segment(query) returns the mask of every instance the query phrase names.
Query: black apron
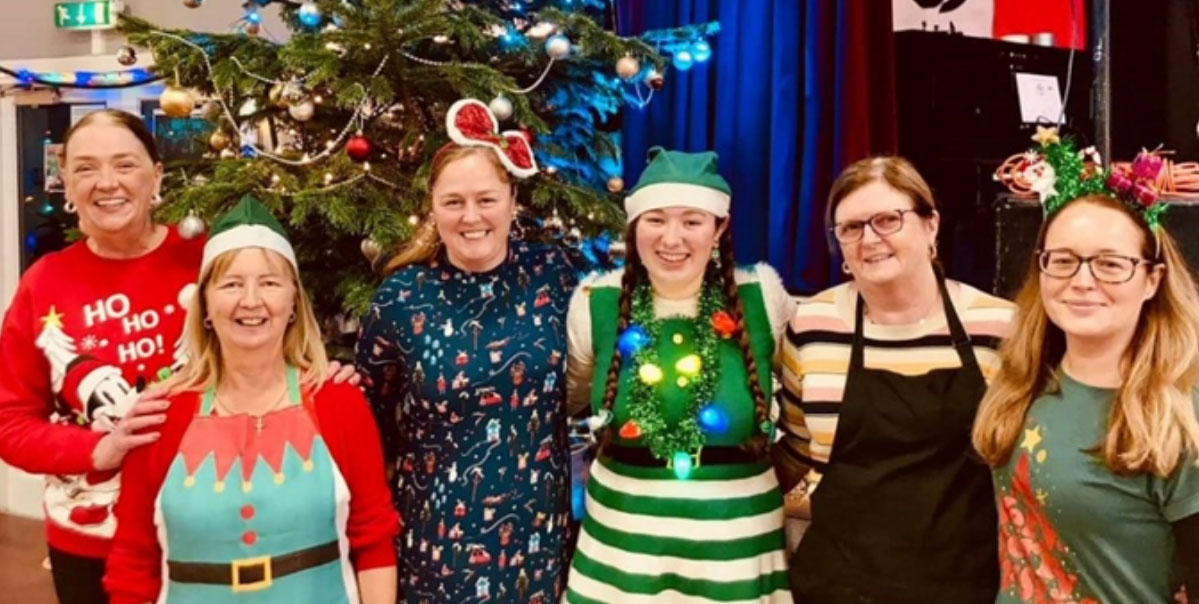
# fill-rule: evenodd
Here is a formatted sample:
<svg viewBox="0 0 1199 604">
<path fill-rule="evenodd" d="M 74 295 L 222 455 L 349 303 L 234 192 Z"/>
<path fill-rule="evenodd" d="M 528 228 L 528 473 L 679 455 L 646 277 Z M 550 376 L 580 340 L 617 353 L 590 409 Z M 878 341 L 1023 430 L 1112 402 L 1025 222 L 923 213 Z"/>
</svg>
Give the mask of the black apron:
<svg viewBox="0 0 1199 604">
<path fill-rule="evenodd" d="M 990 471 L 973 452 L 969 433 L 986 386 L 970 341 L 954 309 L 942 276 L 938 273 L 938 284 L 951 337 L 962 366 L 911 376 L 864 367 L 863 302 L 858 295 L 850 364 L 830 461 L 811 499 L 812 521 L 790 563 L 790 580 L 796 603 L 802 604 L 874 603 L 879 604 L 993 604 L 999 581 L 997 519 Z"/>
</svg>

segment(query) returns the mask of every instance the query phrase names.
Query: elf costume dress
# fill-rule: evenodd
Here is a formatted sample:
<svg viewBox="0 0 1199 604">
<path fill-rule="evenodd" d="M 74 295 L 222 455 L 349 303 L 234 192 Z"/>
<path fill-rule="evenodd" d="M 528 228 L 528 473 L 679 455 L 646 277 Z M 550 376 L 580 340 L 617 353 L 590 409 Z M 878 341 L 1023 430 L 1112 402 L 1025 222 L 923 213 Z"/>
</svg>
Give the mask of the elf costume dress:
<svg viewBox="0 0 1199 604">
<path fill-rule="evenodd" d="M 279 406 L 264 415 L 218 414 L 214 383 L 202 391 L 174 392 L 160 440 L 132 451 L 124 463 L 126 484 L 117 507 L 119 524 L 104 583 L 114 604 L 143 604 L 150 601 L 174 604 L 266 603 L 271 602 L 338 604 L 359 602 L 356 572 L 395 565 L 392 542 L 400 527 L 384 481 L 381 444 L 363 393 L 349 384 L 314 387 L 302 385 L 299 368 L 286 368 L 286 390 Z M 245 248 L 259 248 L 278 252 L 295 267 L 295 255 L 278 222 L 257 202 L 247 197 L 214 224 L 202 258 L 205 268 L 224 253 Z"/>
<path fill-rule="evenodd" d="M 570 339 L 570 384 L 572 401 L 589 395 L 595 417 L 606 424 L 612 436 L 591 467 L 580 538 L 567 583 L 566 602 L 628 604 L 668 601 L 765 603 L 789 601 L 784 548 L 782 496 L 769 460 L 741 447 L 770 426 L 758 424 L 749 379 L 757 379 L 767 397 L 772 390 L 771 358 L 792 306 L 776 272 L 764 263 L 735 273 L 745 315 L 740 327 L 728 314 L 720 287 L 709 282 L 692 299 L 670 300 L 654 296 L 645 282 L 634 290 L 629 329 L 619 333 L 622 270 L 587 279 L 573 296 L 567 322 Z M 728 185 L 715 172 L 715 155 L 662 151 L 653 159 L 626 205 L 631 222 L 644 211 L 673 206 L 693 207 L 727 217 Z M 616 399 L 610 412 L 603 409 L 608 374 L 615 353 L 623 355 Z M 749 377 L 738 337 L 740 329 L 747 329 L 758 374 Z"/>
</svg>

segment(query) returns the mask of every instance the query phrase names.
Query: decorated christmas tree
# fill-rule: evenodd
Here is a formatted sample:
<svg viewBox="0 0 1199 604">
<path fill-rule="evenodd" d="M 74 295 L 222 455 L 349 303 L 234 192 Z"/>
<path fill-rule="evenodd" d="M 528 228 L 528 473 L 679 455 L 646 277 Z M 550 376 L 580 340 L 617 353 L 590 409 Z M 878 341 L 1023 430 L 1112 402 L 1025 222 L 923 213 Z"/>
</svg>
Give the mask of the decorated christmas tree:
<svg viewBox="0 0 1199 604">
<path fill-rule="evenodd" d="M 488 105 L 504 131 L 515 131 L 531 141 L 541 172 L 521 186 L 522 225 L 530 235 L 559 239 L 576 246 L 623 225 L 619 194 L 623 188 L 617 131 L 623 106 L 644 104 L 664 82 L 670 43 L 706 45 L 714 23 L 654 34 L 652 38 L 624 38 L 613 33 L 611 8 L 605 0 L 311 0 L 303 1 L 249 0 L 235 31 L 227 35 L 163 29 L 131 17 L 121 24 L 131 43 L 151 50 L 156 69 L 169 83 L 160 100 L 168 116 L 187 116 L 199 105 L 216 127 L 205 143 L 212 148 L 204 162 L 170 166 L 161 218 L 199 232 L 201 222 L 251 192 L 277 213 L 292 232 L 304 278 L 323 317 L 364 310 L 379 280 L 371 264 L 410 236 L 426 214 L 428 165 L 432 155 L 446 140 L 446 112 L 458 99 L 475 98 Z M 287 42 L 275 42 L 262 33 L 260 7 L 275 3 L 292 31 Z M 218 10 L 198 0 L 185 0 L 185 5 L 200 10 Z"/>
</svg>

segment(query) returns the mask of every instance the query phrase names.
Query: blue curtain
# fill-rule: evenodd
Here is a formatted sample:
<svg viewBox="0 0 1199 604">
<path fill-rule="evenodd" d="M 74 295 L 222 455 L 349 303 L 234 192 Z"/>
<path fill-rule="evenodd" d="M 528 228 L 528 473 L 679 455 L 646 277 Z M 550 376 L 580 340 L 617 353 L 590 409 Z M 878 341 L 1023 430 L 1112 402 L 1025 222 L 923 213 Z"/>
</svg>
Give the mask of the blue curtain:
<svg viewBox="0 0 1199 604">
<path fill-rule="evenodd" d="M 848 162 L 870 153 L 890 150 L 894 136 L 854 135 L 867 127 L 883 131 L 894 127 L 861 114 L 863 85 L 877 94 L 878 85 L 869 85 L 862 67 L 864 52 L 856 43 L 872 40 L 862 28 L 886 22 L 885 44 L 890 44 L 890 2 L 862 3 L 858 0 L 621 0 L 618 4 L 618 26 L 622 35 L 638 35 L 644 31 L 718 20 L 722 31 L 711 39 L 713 58 L 685 72 L 670 68 L 664 86 L 646 107 L 627 106 L 624 113 L 623 142 L 624 178 L 632 187 L 644 167 L 647 148 L 656 145 L 687 151 L 717 150 L 721 172 L 732 184 L 734 242 L 739 263 L 765 260 L 776 267 L 791 290 L 810 294 L 833 283 L 840 275 L 831 256 L 823 222 L 824 200 L 835 174 Z M 870 65 L 881 64 L 885 76 L 890 65 L 870 58 Z M 893 105 L 889 97 L 871 101 Z"/>
</svg>

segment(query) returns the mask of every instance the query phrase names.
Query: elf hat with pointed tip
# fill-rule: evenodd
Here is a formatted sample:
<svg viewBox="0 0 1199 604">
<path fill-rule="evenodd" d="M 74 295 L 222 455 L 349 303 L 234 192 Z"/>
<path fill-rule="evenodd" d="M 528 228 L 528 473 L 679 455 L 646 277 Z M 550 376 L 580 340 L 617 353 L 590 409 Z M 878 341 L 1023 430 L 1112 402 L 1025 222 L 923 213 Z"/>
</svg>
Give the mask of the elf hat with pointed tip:
<svg viewBox="0 0 1199 604">
<path fill-rule="evenodd" d="M 668 207 L 690 207 L 709 212 L 719 218 L 728 217 L 731 200 L 731 187 L 717 170 L 718 158 L 716 152 L 691 153 L 666 150 L 656 145 L 649 150 L 650 161 L 640 178 L 636 187 L 625 201 L 627 220 L 630 223 L 646 211 Z"/>
<path fill-rule="evenodd" d="M 294 269 L 298 269 L 295 253 L 281 224 L 260 202 L 251 195 L 247 194 L 230 210 L 215 220 L 211 228 L 203 253 L 201 273 L 219 256 L 230 251 L 254 247 L 275 251 L 288 260 Z"/>
</svg>

